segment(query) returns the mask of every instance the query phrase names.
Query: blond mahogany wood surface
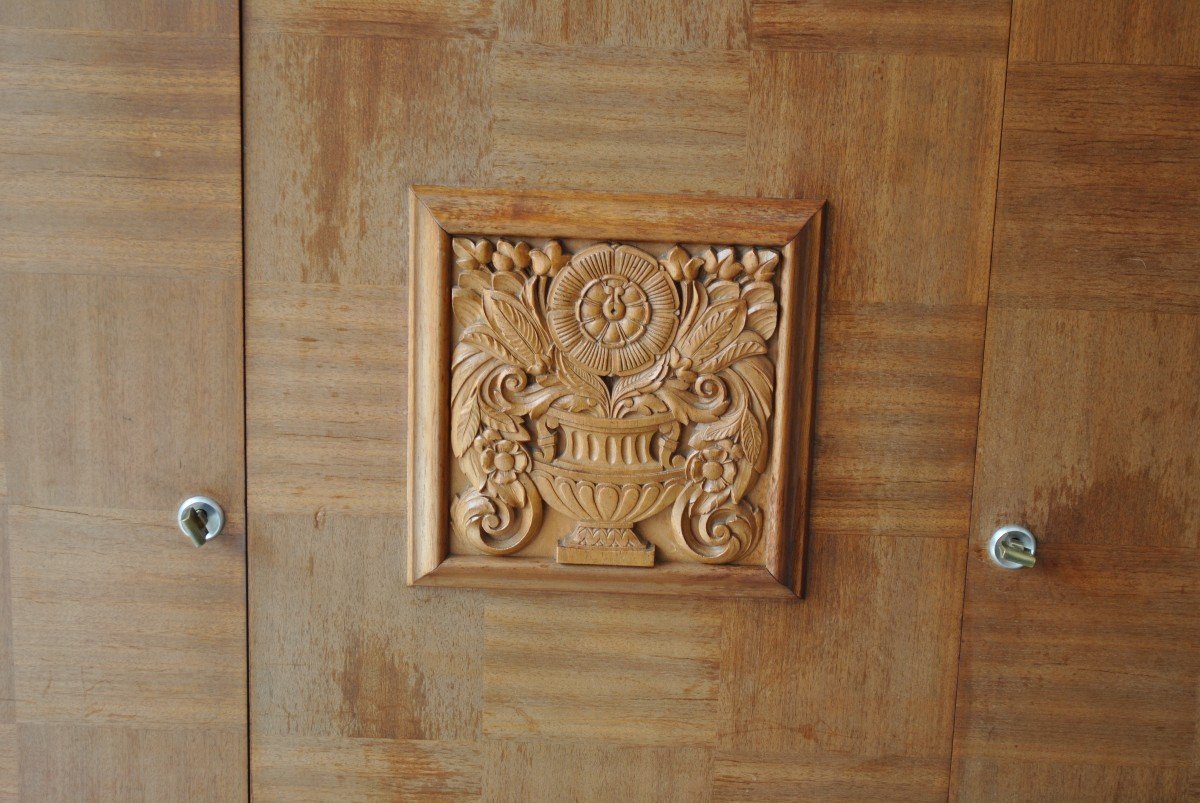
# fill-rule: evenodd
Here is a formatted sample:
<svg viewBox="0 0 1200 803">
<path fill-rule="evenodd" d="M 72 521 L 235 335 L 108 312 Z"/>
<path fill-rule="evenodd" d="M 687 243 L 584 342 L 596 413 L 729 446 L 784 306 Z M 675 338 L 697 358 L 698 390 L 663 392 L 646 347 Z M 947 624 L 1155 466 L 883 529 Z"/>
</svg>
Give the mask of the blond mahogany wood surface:
<svg viewBox="0 0 1200 803">
<path fill-rule="evenodd" d="M 133 2 L 54 2 L 0 4 L 0 466 L 0 800 L 237 800 L 247 793 L 238 16 L 235 2 Z M 222 501 L 229 520 L 225 533 L 197 551 L 173 523 L 180 500 L 201 491 Z"/>
<path fill-rule="evenodd" d="M 948 791 L 954 696 L 1002 100 L 1007 3 L 980 4 L 980 17 L 863 1 L 831 23 L 827 4 L 782 6 L 740 2 L 456 3 L 250 0 L 245 5 L 248 416 L 253 779 L 262 799 L 324 799 L 338 782 L 365 798 L 402 795 L 408 766 L 414 787 L 489 799 L 792 798 L 828 794 L 940 800 Z M 409 184 L 707 197 L 828 198 L 806 597 L 795 603 L 405 586 L 406 454 L 408 322 Z M 810 42 L 752 22 L 774 14 L 793 29 L 831 32 Z M 917 41 L 930 26 L 947 35 Z"/>
<path fill-rule="evenodd" d="M 979 453 L 962 637 L 952 795 L 962 800 L 1008 799 L 1191 801 L 1200 797 L 1200 439 L 1200 251 L 1200 71 L 1196 65 L 1196 3 L 1055 3 L 1020 1 L 1014 9 L 1013 58 L 1008 70 Z M 988 562 L 982 548 L 995 526 L 1012 521 L 1028 525 L 1038 537 L 1038 565 L 1029 571 L 1002 572 Z"/>
</svg>

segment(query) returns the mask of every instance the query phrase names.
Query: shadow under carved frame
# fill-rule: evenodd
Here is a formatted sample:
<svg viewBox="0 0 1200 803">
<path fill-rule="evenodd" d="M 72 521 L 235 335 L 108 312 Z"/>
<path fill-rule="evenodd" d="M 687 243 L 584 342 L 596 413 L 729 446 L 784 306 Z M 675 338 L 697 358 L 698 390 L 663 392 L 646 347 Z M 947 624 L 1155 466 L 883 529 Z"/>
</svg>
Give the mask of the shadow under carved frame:
<svg viewBox="0 0 1200 803">
<path fill-rule="evenodd" d="M 409 585 L 789 599 L 801 595 L 810 465 L 823 201 L 413 187 L 410 191 L 409 562 Z M 654 549 L 632 531 L 634 521 L 669 507 L 685 560 L 654 561 Z M 575 529 L 557 544 L 556 557 L 520 555 L 540 526 L 543 501 L 575 520 Z M 600 481 L 616 488 L 605 515 L 584 517 L 582 506 L 596 511 Z M 491 393 L 490 420 L 474 420 L 469 394 Z M 474 553 L 451 550 L 454 529 L 480 548 Z M 633 383 L 643 392 L 632 402 L 622 390 Z M 761 507 L 742 498 L 751 484 Z M 753 561 L 729 562 L 748 551 L 753 542 Z M 699 520 L 709 537 L 690 532 Z M 656 254 L 639 246 L 659 243 Z"/>
</svg>

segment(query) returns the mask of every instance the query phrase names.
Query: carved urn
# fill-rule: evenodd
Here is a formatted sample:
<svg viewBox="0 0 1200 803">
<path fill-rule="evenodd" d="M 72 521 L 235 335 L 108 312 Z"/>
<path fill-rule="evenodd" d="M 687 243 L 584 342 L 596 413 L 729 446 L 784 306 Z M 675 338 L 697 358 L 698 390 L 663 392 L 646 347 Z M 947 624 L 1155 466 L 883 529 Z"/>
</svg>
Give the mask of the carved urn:
<svg viewBox="0 0 1200 803">
<path fill-rule="evenodd" d="M 680 426 L 669 413 L 613 420 L 555 410 L 544 419 L 545 428 L 555 437 L 546 450 L 535 457 L 532 476 L 542 496 L 551 506 L 578 519 L 574 530 L 558 544 L 557 559 L 564 563 L 596 563 L 599 559 L 610 565 L 654 565 L 654 546 L 643 543 L 633 530 L 632 525 L 661 511 L 674 500 L 682 484 L 683 465 L 671 465 Z"/>
</svg>

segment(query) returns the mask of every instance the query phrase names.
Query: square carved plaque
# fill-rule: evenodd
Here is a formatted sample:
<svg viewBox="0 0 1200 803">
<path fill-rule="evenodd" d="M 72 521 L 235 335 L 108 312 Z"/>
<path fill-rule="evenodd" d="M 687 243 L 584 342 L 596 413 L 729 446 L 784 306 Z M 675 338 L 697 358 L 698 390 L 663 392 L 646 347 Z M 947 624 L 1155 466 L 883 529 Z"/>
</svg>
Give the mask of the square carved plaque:
<svg viewBox="0 0 1200 803">
<path fill-rule="evenodd" d="M 822 202 L 415 187 L 411 190 L 409 478 L 409 584 L 514 589 L 572 590 L 729 597 L 792 598 L 801 593 L 808 494 Z"/>
</svg>

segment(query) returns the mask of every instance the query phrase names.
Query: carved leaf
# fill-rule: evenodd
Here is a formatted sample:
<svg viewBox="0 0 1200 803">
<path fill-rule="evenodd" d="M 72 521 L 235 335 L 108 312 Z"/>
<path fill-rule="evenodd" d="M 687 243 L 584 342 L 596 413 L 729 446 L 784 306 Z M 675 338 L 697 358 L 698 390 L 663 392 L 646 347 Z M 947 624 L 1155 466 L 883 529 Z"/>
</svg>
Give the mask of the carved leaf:
<svg viewBox="0 0 1200 803">
<path fill-rule="evenodd" d="M 491 279 L 492 275 L 489 271 L 481 269 L 473 269 L 461 272 L 458 276 L 457 283 L 460 288 L 477 291 L 484 291 L 491 288 Z"/>
<path fill-rule="evenodd" d="M 483 293 L 483 311 L 486 319 L 497 336 L 517 358 L 517 363 L 520 367 L 528 369 L 540 360 L 544 361 L 547 344 L 540 331 L 540 326 L 529 310 L 507 294 L 495 291 L 491 291 Z"/>
<path fill-rule="evenodd" d="M 556 241 L 549 241 L 544 249 L 530 251 L 530 258 L 534 273 L 539 276 L 553 276 L 570 261 L 572 255 L 564 253 L 561 244 Z"/>
<path fill-rule="evenodd" d="M 736 260 L 736 255 L 732 248 L 723 248 L 714 252 L 711 248 L 702 255 L 706 273 L 709 277 L 727 280 L 735 277 L 742 271 L 742 266 Z"/>
<path fill-rule="evenodd" d="M 741 359 L 732 365 L 730 369 L 743 378 L 754 402 L 757 410 L 761 411 L 764 415 L 772 409 L 772 398 L 774 391 L 774 380 L 775 372 L 774 367 L 768 358 L 760 355 Z"/>
<path fill-rule="evenodd" d="M 523 441 L 528 440 L 528 433 L 524 431 L 515 417 L 507 413 L 495 410 L 489 405 L 485 403 L 480 406 L 481 415 L 484 424 L 501 432 L 510 440 Z"/>
<path fill-rule="evenodd" d="M 641 394 L 653 393 L 662 383 L 668 372 L 668 364 L 667 355 L 663 355 L 643 371 L 627 376 L 617 378 L 613 385 L 612 392 L 613 403 Z"/>
<path fill-rule="evenodd" d="M 525 489 L 521 483 L 515 481 L 504 484 L 495 484 L 496 497 L 505 504 L 513 508 L 518 508 L 524 505 L 526 500 Z"/>
<path fill-rule="evenodd" d="M 707 359 L 734 340 L 744 327 L 746 319 L 746 306 L 739 300 L 722 302 L 709 307 L 688 334 L 679 344 L 679 351 L 697 363 Z"/>
<path fill-rule="evenodd" d="M 452 305 L 455 316 L 459 323 L 465 327 L 477 322 L 483 318 L 482 302 L 480 295 L 476 292 L 457 287 L 452 292 Z"/>
<path fill-rule="evenodd" d="M 745 405 L 739 405 L 730 409 L 719 420 L 697 427 L 695 437 L 699 440 L 710 442 L 715 442 L 726 439 L 735 440 L 741 427 L 741 420 L 746 413 Z"/>
<path fill-rule="evenodd" d="M 494 274 L 491 279 L 491 285 L 494 290 L 506 293 L 515 297 L 521 297 L 525 286 L 525 275 L 517 272 L 502 272 Z"/>
<path fill-rule="evenodd" d="M 735 252 L 730 247 L 717 252 L 716 257 L 718 262 L 717 273 L 720 279 L 727 280 L 735 278 L 742 272 L 742 268 L 741 264 L 737 262 Z"/>
<path fill-rule="evenodd" d="M 558 374 L 564 385 L 579 398 L 578 402 L 582 403 L 584 407 L 578 409 L 586 409 L 593 406 L 605 406 L 608 398 L 608 388 L 600 378 L 576 368 L 568 358 L 562 357 L 558 363 Z"/>
<path fill-rule="evenodd" d="M 480 389 L 488 374 L 496 366 L 492 356 L 466 343 L 461 343 L 456 347 L 452 362 L 451 415 L 451 442 L 453 454 L 459 458 L 465 453 L 479 433 L 481 418 L 479 395 Z"/>
<path fill-rule="evenodd" d="M 737 439 L 746 453 L 745 466 L 739 468 L 739 473 L 735 481 L 733 489 L 733 501 L 738 503 L 754 478 L 754 473 L 747 469 L 753 467 L 754 471 L 761 472 L 765 467 L 764 437 L 758 419 L 750 411 L 746 411 L 741 417 Z"/>
<path fill-rule="evenodd" d="M 752 356 L 767 353 L 767 347 L 758 333 L 751 331 L 743 331 L 735 340 L 711 358 L 703 363 L 698 370 L 703 373 L 716 373 L 721 371 L 741 359 Z"/>
<path fill-rule="evenodd" d="M 778 307 L 775 298 L 774 286 L 766 282 L 758 281 L 747 286 L 743 295 L 743 299 L 747 305 L 748 312 L 747 321 L 748 326 L 755 330 L 764 340 L 768 340 L 774 333 L 777 325 Z"/>
<path fill-rule="evenodd" d="M 682 341 L 692 329 L 698 319 L 708 307 L 708 296 L 706 288 L 702 283 L 686 283 L 683 288 L 682 301 L 682 310 L 680 324 L 677 336 L 677 342 Z"/>
<path fill-rule="evenodd" d="M 729 301 L 734 301 L 740 298 L 742 294 L 741 285 L 731 281 L 717 280 L 708 285 L 707 289 L 709 302 L 713 304 Z"/>
<path fill-rule="evenodd" d="M 504 363 L 514 365 L 518 362 L 517 356 L 502 342 L 496 336 L 492 329 L 485 321 L 469 327 L 460 338 L 460 343 L 469 344 L 480 350 L 485 351 Z"/>
</svg>

